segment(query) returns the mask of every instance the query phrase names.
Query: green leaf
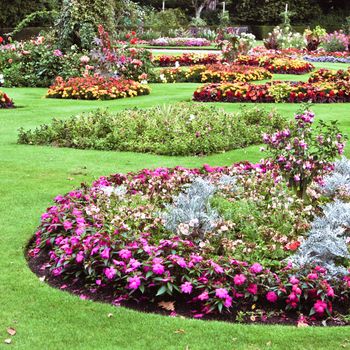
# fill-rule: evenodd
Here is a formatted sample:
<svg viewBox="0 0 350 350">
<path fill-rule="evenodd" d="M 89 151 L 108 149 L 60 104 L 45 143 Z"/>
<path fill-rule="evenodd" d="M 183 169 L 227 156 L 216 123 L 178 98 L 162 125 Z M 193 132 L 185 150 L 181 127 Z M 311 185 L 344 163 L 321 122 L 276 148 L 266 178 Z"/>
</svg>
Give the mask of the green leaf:
<svg viewBox="0 0 350 350">
<path fill-rule="evenodd" d="M 167 287 L 166 286 L 162 286 L 158 291 L 156 295 L 157 296 L 163 295 L 167 290 Z"/>
</svg>

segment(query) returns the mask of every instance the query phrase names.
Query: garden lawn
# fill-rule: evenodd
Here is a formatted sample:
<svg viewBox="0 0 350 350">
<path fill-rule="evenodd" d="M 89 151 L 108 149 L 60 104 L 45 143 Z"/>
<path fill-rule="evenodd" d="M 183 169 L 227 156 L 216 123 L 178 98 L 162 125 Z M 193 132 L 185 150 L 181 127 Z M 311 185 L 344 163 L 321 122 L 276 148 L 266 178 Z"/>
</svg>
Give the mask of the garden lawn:
<svg viewBox="0 0 350 350">
<path fill-rule="evenodd" d="M 18 108 L 14 110 L 0 110 L 0 225 L 1 229 L 0 242 L 0 348 L 27 349 L 229 349 L 350 349 L 350 328 L 301 328 L 282 326 L 267 326 L 232 324 L 221 322 L 210 322 L 145 314 L 123 308 L 81 300 L 77 297 L 52 288 L 39 280 L 27 267 L 24 252 L 25 247 L 38 225 L 40 217 L 55 195 L 65 193 L 85 181 L 89 183 L 100 176 L 120 172 L 134 171 L 143 168 L 180 165 L 190 167 L 199 166 L 206 162 L 212 165 L 227 165 L 240 160 L 258 161 L 262 157 L 257 146 L 206 157 L 171 157 L 129 153 L 78 150 L 59 148 L 17 145 L 17 129 L 22 126 L 26 129 L 48 122 L 54 117 L 68 117 L 76 113 L 102 107 L 116 110 L 136 106 L 146 108 L 157 104 L 190 101 L 193 91 L 199 84 L 153 85 L 151 95 L 131 99 L 108 101 L 79 101 L 44 99 L 45 89 L 4 89 L 14 100 Z M 327 104 L 314 106 L 317 117 L 326 120 L 338 119 L 342 130 L 350 135 L 350 104 Z M 299 105 L 281 104 L 276 107 L 284 114 L 291 117 Z M 4 344 L 4 340 L 11 337 L 5 332 L 9 326 L 18 330 L 10 345 Z M 233 111 L 239 109 L 239 104 L 221 104 L 226 110 Z M 350 156 L 350 147 L 346 147 L 346 154 Z M 264 104 L 267 109 L 276 106 Z"/>
</svg>

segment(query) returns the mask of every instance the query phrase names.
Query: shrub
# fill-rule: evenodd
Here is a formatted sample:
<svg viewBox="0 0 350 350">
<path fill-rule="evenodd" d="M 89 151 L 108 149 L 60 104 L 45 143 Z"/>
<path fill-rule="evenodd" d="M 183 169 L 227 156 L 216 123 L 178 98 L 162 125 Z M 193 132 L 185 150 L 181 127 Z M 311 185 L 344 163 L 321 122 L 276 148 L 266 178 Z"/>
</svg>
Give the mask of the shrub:
<svg viewBox="0 0 350 350">
<path fill-rule="evenodd" d="M 221 152 L 243 147 L 260 142 L 262 132 L 272 131 L 284 124 L 284 120 L 274 112 L 267 112 L 259 108 L 249 109 L 245 108 L 238 114 L 227 113 L 223 110 L 201 105 L 185 104 L 157 107 L 145 110 L 132 109 L 113 114 L 105 111 L 99 111 L 76 116 L 66 120 L 54 120 L 51 125 L 44 125 L 33 131 L 21 131 L 19 137 L 19 143 L 40 144 L 47 144 L 66 147 L 126 151 L 148 152 L 171 155 L 183 155 L 206 154 Z"/>
<path fill-rule="evenodd" d="M 122 80 L 115 78 L 106 78 L 98 76 L 92 77 L 88 76 L 87 77 L 77 78 L 71 78 L 65 81 L 60 77 L 57 77 L 54 84 L 49 89 L 46 96 L 48 98 L 77 99 L 98 100 L 106 100 L 130 97 L 134 97 L 140 95 L 146 95 L 150 93 L 149 87 L 131 80 Z"/>
<path fill-rule="evenodd" d="M 331 52 L 348 51 L 349 45 L 349 41 L 348 36 L 341 31 L 337 32 L 336 30 L 336 32 L 328 34 L 324 36 L 322 42 L 322 46 L 327 52 Z"/>
</svg>

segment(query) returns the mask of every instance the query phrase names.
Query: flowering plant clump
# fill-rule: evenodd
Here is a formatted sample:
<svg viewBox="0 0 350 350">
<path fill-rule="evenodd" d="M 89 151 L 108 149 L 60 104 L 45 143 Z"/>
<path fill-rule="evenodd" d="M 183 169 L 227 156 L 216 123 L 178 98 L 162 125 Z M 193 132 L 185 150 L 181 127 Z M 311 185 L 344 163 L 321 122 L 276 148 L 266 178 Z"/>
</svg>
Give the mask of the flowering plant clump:
<svg viewBox="0 0 350 350">
<path fill-rule="evenodd" d="M 299 197 L 303 198 L 306 194 L 307 188 L 316 178 L 320 178 L 330 170 L 331 164 L 337 156 L 342 154 L 345 144 L 345 138 L 341 133 L 336 122 L 329 124 L 320 121 L 316 127 L 313 127 L 315 114 L 307 110 L 295 116 L 295 122 L 285 129 L 273 134 L 265 134 L 263 138 L 270 156 L 269 160 L 278 166 L 282 174 L 286 179 L 289 186 L 295 190 Z"/>
<path fill-rule="evenodd" d="M 337 32 L 336 30 L 334 33 L 326 34 L 328 35 L 323 36 L 322 43 L 323 48 L 328 52 L 335 52 L 348 51 L 349 49 L 349 38 L 346 34 L 341 31 Z"/>
<path fill-rule="evenodd" d="M 336 279 L 329 279 L 325 268 L 319 265 L 304 265 L 295 269 L 292 265 L 280 262 L 293 254 L 300 244 L 298 239 L 306 233 L 315 214 L 316 208 L 297 197 L 274 175 L 278 169 L 265 162 L 258 164 L 242 163 L 227 167 L 211 167 L 207 165 L 200 169 L 188 169 L 177 167 L 173 169 L 161 168 L 100 178 L 89 187 L 85 185 L 63 196 L 57 196 L 54 203 L 41 217 L 41 223 L 35 234 L 35 239 L 29 251 L 30 265 L 37 264 L 38 271 L 45 271 L 48 280 L 54 280 L 65 288 L 77 277 L 85 286 L 84 293 L 93 298 L 102 293 L 109 293 L 111 302 L 118 303 L 135 299 L 140 303 L 153 303 L 163 305 L 165 300 L 172 304 L 172 316 L 176 316 L 177 304 L 191 305 L 188 314 L 198 318 L 210 315 L 231 314 L 233 320 L 239 320 L 242 312 L 259 309 L 258 321 L 265 321 L 271 315 L 284 319 L 289 315 L 304 313 L 303 320 L 311 323 L 347 309 L 350 305 L 350 280 L 348 275 L 340 276 Z M 219 214 L 210 227 L 201 233 L 201 223 L 208 209 L 205 205 L 198 207 L 196 219 L 175 221 L 177 228 L 167 229 L 167 217 L 160 214 L 176 208 L 171 215 L 179 215 L 186 206 L 198 205 L 185 194 L 197 193 L 194 186 L 200 186 L 197 198 L 202 198 L 200 192 L 208 193 L 204 197 Z M 78 287 L 74 292 L 82 293 Z"/>
<path fill-rule="evenodd" d="M 14 107 L 14 104 L 12 100 L 7 94 L 0 90 L 0 109 L 5 108 L 10 108 Z"/>
<path fill-rule="evenodd" d="M 240 83 L 217 83 L 207 84 L 198 88 L 194 93 L 193 100 L 203 102 L 259 102 L 263 103 L 280 102 L 288 102 L 295 103 L 306 102 L 323 103 L 346 102 L 350 102 L 350 84 L 348 81 L 341 80 L 333 82 L 318 82 L 312 83 L 277 81 L 269 82 L 264 84 Z"/>
<path fill-rule="evenodd" d="M 151 73 L 152 63 L 152 53 L 144 49 L 135 47 L 138 41 L 135 32 L 128 33 L 126 36 L 127 44 L 121 47 L 111 40 L 108 32 L 100 25 L 98 28 L 98 33 L 99 37 L 95 39 L 95 49 L 92 50 L 91 54 L 95 68 L 95 71 L 104 76 L 113 77 L 120 77 L 125 79 L 129 79 L 137 81 L 146 81 Z"/>
<path fill-rule="evenodd" d="M 208 40 L 203 38 L 168 38 L 164 37 L 166 38 L 160 38 L 152 40 L 148 43 L 152 46 L 182 46 L 197 47 L 210 46 L 211 44 L 212 43 Z"/>
<path fill-rule="evenodd" d="M 153 58 L 153 62 L 156 66 L 165 67 L 170 67 L 178 65 L 180 66 L 203 65 L 221 63 L 222 57 L 218 54 L 207 54 L 187 53 L 183 53 L 185 54 L 172 56 L 166 55 L 156 56 Z"/>
<path fill-rule="evenodd" d="M 18 142 L 26 144 L 46 144 L 58 146 L 86 149 L 145 152 L 168 155 L 200 155 L 227 151 L 244 147 L 261 142 L 261 134 L 273 132 L 283 127 L 285 120 L 275 112 L 268 112 L 260 108 L 245 108 L 236 114 L 228 113 L 223 110 L 204 105 L 182 103 L 169 106 L 159 106 L 145 110 L 131 109 L 116 113 L 101 110 L 75 116 L 65 120 L 54 119 L 50 125 L 43 125 L 34 130 L 20 131 Z"/>
<path fill-rule="evenodd" d="M 313 51 L 317 50 L 322 40 L 327 34 L 326 30 L 320 26 L 316 26 L 313 30 L 307 29 L 304 32 L 304 37 L 306 42 L 306 46 L 307 50 L 312 51 Z"/>
<path fill-rule="evenodd" d="M 181 67 L 164 69 L 160 71 L 159 80 L 164 83 L 171 82 L 169 83 L 178 82 L 223 82 L 227 81 L 234 82 L 238 81 L 242 82 L 268 79 L 272 79 L 272 74 L 264 68 L 238 65 L 216 64 L 212 65 L 198 65 L 190 67 L 189 69 Z"/>
<path fill-rule="evenodd" d="M 131 80 L 123 80 L 115 78 L 109 78 L 98 76 L 86 76 L 88 77 L 76 78 L 71 78 L 65 81 L 60 77 L 57 77 L 54 84 L 49 89 L 46 96 L 48 98 L 76 99 L 97 100 L 95 99 L 106 100 L 138 96 L 141 95 L 148 95 L 151 89 L 147 86 Z"/>
</svg>

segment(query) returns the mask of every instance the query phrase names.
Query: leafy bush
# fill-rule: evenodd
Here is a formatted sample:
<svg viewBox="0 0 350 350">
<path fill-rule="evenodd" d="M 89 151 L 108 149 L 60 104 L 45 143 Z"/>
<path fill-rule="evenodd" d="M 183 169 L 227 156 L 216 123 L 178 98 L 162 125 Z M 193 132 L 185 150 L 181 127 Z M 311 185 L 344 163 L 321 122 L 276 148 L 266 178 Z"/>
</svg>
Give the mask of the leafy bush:
<svg viewBox="0 0 350 350">
<path fill-rule="evenodd" d="M 52 125 L 43 125 L 33 131 L 20 131 L 18 143 L 45 144 L 66 147 L 89 149 L 148 152 L 160 154 L 175 155 L 207 154 L 245 147 L 260 142 L 262 132 L 269 132 L 281 127 L 285 124 L 284 119 L 275 112 L 268 112 L 259 108 L 244 108 L 237 114 L 228 113 L 223 110 L 212 107 L 190 104 L 180 104 L 151 108 L 146 110 L 132 109 L 112 114 L 106 111 L 96 111 L 86 114 L 75 116 L 67 120 L 53 120 Z"/>
</svg>

